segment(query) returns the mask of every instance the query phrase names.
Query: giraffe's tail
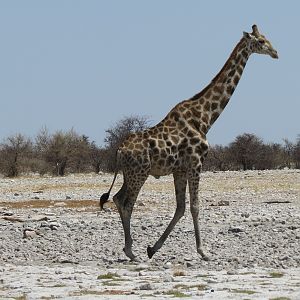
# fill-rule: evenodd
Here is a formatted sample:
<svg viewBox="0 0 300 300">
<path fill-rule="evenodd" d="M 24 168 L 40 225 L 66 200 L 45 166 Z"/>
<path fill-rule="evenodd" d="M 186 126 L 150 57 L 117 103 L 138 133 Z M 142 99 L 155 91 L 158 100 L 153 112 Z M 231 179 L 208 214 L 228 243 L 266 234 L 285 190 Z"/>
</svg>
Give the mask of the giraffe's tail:
<svg viewBox="0 0 300 300">
<path fill-rule="evenodd" d="M 101 198 L 100 196 L 100 201 L 99 206 L 100 204 L 100 209 L 102 210 L 105 203 L 108 202 L 110 193 L 116 179 L 118 172 L 116 169 L 114 176 L 113 181 L 107 193 L 102 194 Z"/>
</svg>

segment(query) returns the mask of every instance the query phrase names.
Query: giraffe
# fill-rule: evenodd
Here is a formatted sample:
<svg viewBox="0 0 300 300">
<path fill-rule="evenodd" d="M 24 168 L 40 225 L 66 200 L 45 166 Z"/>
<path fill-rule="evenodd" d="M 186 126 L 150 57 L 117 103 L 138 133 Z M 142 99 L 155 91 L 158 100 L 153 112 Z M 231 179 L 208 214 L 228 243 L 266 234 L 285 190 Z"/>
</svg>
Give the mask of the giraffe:
<svg viewBox="0 0 300 300">
<path fill-rule="evenodd" d="M 164 119 L 155 126 L 140 132 L 131 134 L 120 146 L 117 151 L 117 166 L 112 183 L 108 192 L 103 194 L 100 199 L 100 206 L 102 210 L 104 203 L 108 201 L 110 193 L 119 171 L 123 171 L 123 184 L 120 190 L 114 195 L 113 200 L 118 210 L 122 222 L 125 238 L 125 246 L 122 251 L 132 260 L 136 259 L 132 251 L 133 242 L 130 230 L 130 221 L 135 202 L 140 190 L 149 175 L 156 177 L 173 174 L 175 188 L 176 208 L 174 216 L 161 236 L 153 246 L 148 246 L 147 251 L 149 259 L 160 249 L 176 224 L 185 213 L 187 183 L 190 196 L 190 209 L 193 221 L 197 251 L 204 260 L 209 260 L 201 246 L 199 223 L 199 201 L 198 197 L 199 179 L 203 161 L 207 154 L 209 147 L 206 137 L 207 133 L 228 103 L 240 79 L 248 59 L 251 53 L 266 54 L 277 60 L 278 54 L 269 41 L 259 31 L 257 25 L 252 25 L 252 33 L 244 32 L 242 37 L 233 50 L 225 64 L 220 71 L 202 91 L 189 99 L 179 103 L 168 113 Z"/>
</svg>

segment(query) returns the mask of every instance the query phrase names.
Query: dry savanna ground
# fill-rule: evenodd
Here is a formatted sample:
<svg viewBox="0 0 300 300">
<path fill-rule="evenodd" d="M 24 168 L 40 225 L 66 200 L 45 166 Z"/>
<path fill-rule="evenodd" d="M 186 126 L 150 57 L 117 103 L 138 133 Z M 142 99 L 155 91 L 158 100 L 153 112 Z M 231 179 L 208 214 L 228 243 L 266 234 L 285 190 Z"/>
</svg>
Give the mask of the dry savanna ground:
<svg viewBox="0 0 300 300">
<path fill-rule="evenodd" d="M 203 245 L 210 258 L 208 262 L 202 260 L 196 253 L 192 220 L 189 211 L 189 201 L 187 196 L 187 211 L 161 248 L 150 261 L 146 255 L 147 244 L 153 245 L 171 220 L 175 210 L 174 190 L 172 177 L 149 178 L 140 193 L 132 218 L 133 249 L 140 261 L 131 263 L 123 253 L 123 232 L 120 220 L 113 202 L 107 203 L 105 211 L 99 211 L 98 200 L 100 195 L 109 188 L 112 178 L 110 174 L 91 174 L 69 175 L 62 178 L 52 177 L 26 176 L 15 179 L 0 178 L 0 299 L 138 299 L 142 298 L 165 299 L 187 297 L 193 299 L 300 299 L 300 170 L 278 170 L 274 171 L 260 171 L 203 173 L 200 185 L 201 212 L 199 216 Z M 116 192 L 123 182 L 120 174 L 111 194 Z"/>
</svg>

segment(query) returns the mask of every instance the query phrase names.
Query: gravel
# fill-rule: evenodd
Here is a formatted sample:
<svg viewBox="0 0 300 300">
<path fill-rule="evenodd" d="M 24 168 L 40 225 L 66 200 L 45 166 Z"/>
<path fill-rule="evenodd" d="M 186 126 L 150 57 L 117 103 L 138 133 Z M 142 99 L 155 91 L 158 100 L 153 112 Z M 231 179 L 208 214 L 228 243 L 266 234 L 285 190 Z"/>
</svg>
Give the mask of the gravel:
<svg viewBox="0 0 300 300">
<path fill-rule="evenodd" d="M 141 262 L 130 262 L 123 252 L 123 231 L 119 216 L 112 201 L 107 204 L 105 211 L 99 211 L 98 202 L 99 196 L 111 186 L 112 174 L 90 174 L 70 175 L 62 178 L 30 176 L 13 179 L 0 178 L 0 299 L 12 299 L 23 296 L 27 299 L 57 298 L 70 299 L 138 299 L 143 296 L 150 298 L 163 299 L 184 296 L 207 299 L 266 299 L 278 297 L 300 300 L 300 170 L 278 170 L 273 171 L 222 172 L 207 172 L 202 174 L 199 196 L 203 205 L 199 216 L 203 246 L 211 260 L 205 262 L 196 252 L 192 219 L 188 209 L 161 249 L 149 260 L 146 254 L 146 247 L 155 243 L 173 217 L 175 206 L 173 180 L 171 176 L 162 177 L 158 180 L 149 177 L 140 194 L 132 218 L 133 250 Z M 116 192 L 123 182 L 120 174 L 112 193 Z"/>
</svg>

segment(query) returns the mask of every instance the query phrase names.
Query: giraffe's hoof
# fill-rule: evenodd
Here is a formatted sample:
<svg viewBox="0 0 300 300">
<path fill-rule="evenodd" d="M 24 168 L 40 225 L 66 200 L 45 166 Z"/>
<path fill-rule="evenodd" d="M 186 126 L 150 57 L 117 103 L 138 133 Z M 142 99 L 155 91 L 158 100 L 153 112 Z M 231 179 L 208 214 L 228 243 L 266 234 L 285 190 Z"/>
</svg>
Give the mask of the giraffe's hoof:
<svg viewBox="0 0 300 300">
<path fill-rule="evenodd" d="M 147 253 L 149 258 L 151 259 L 155 253 L 155 251 L 153 251 L 153 248 L 149 246 L 147 248 Z"/>
<path fill-rule="evenodd" d="M 204 255 L 203 254 L 202 259 L 205 261 L 209 261 L 210 259 L 208 256 Z"/>
<path fill-rule="evenodd" d="M 131 261 L 137 261 L 136 257 L 135 257 L 131 251 L 130 249 L 130 251 L 126 250 L 125 246 L 123 249 L 123 250 L 125 254 L 128 258 L 130 258 Z"/>
<path fill-rule="evenodd" d="M 204 253 L 202 249 L 201 248 L 196 251 L 201 255 L 201 256 L 204 261 L 209 261 L 210 260 L 208 256 Z"/>
</svg>

